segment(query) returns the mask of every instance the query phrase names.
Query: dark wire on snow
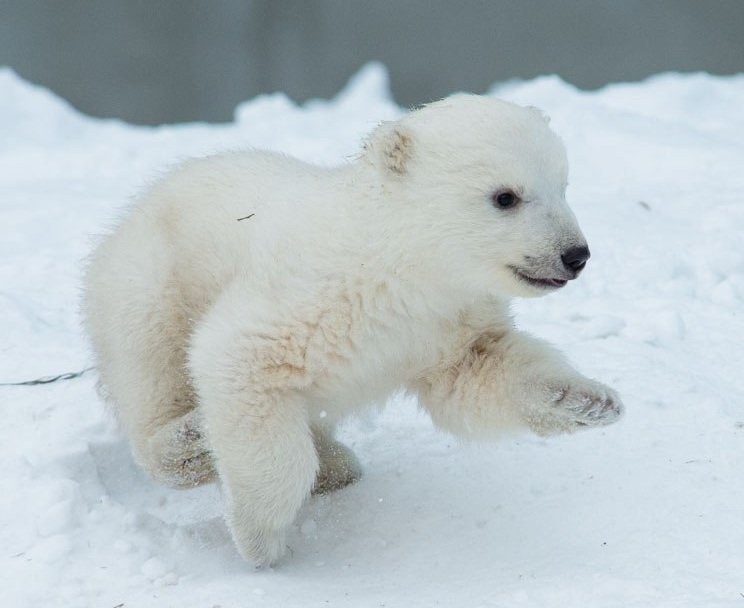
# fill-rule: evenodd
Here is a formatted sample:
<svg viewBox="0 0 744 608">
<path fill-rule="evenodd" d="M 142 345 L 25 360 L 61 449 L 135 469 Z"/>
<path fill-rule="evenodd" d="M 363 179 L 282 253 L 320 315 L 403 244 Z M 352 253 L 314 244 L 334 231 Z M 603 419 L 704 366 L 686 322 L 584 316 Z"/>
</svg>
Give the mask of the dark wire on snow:
<svg viewBox="0 0 744 608">
<path fill-rule="evenodd" d="M 55 376 L 49 376 L 36 379 L 19 382 L 0 383 L 0 386 L 33 386 L 53 383 L 58 381 L 74 379 L 82 376 L 86 373 L 94 369 L 94 367 L 89 367 L 77 372 L 71 372 L 62 374 Z"/>
</svg>

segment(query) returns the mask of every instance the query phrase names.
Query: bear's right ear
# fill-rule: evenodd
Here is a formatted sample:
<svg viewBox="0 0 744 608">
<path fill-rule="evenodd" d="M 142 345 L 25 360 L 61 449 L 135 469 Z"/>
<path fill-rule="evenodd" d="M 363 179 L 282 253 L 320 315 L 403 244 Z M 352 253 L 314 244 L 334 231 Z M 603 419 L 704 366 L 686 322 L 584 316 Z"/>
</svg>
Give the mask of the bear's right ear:
<svg viewBox="0 0 744 608">
<path fill-rule="evenodd" d="M 381 124 L 371 135 L 364 145 L 364 151 L 375 164 L 379 164 L 388 170 L 398 175 L 403 175 L 407 172 L 408 164 L 413 155 L 414 141 L 410 130 L 398 123 L 390 122 Z"/>
</svg>

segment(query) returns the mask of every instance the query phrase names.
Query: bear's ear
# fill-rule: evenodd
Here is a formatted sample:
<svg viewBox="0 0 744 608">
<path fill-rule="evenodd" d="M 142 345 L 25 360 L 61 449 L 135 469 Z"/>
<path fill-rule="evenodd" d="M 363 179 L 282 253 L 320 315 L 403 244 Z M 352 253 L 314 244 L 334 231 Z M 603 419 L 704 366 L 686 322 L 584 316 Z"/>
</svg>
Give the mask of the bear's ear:
<svg viewBox="0 0 744 608">
<path fill-rule="evenodd" d="M 403 175 L 407 172 L 408 164 L 413 155 L 414 141 L 410 130 L 398 123 L 383 123 L 374 131 L 364 145 L 364 150 L 372 159 L 375 164 L 380 164 L 388 170 L 398 175 Z"/>
<path fill-rule="evenodd" d="M 535 106 L 524 106 L 534 114 L 540 117 L 546 124 L 550 124 L 550 117 L 544 112 L 539 108 Z"/>
</svg>

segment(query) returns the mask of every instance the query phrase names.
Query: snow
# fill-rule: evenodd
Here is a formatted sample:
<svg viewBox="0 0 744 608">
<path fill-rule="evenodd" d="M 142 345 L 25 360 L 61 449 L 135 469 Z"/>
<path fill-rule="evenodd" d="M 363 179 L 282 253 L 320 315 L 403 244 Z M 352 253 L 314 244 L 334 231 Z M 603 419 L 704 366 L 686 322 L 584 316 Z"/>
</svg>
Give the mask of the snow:
<svg viewBox="0 0 744 608">
<path fill-rule="evenodd" d="M 552 76 L 497 86 L 490 93 L 544 109 L 567 144 L 571 163 L 570 199 L 594 253 L 584 277 L 557 294 L 515 304 L 517 323 L 561 347 L 583 372 L 613 385 L 624 397 L 628 414 L 619 425 L 548 441 L 523 434 L 487 444 L 463 445 L 435 429 L 412 402 L 396 396 L 385 409 L 348 422 L 341 434 L 363 462 L 366 476 L 357 484 L 333 495 L 310 499 L 290 535 L 291 555 L 274 569 L 254 571 L 238 557 L 222 519 L 219 491 L 215 486 L 180 492 L 158 486 L 138 470 L 94 388 L 95 375 L 38 387 L 0 387 L 0 483 L 0 585 L 7 606 L 199 606 L 487 607 L 644 606 L 707 607 L 744 605 L 744 399 L 741 356 L 744 339 L 744 76 L 662 74 L 643 82 L 612 85 L 595 92 L 582 92 Z M 178 159 L 236 147 L 268 147 L 325 165 L 354 156 L 364 132 L 402 112 L 390 99 L 385 68 L 371 63 L 333 100 L 296 105 L 279 93 L 240 104 L 230 125 L 189 124 L 146 128 L 82 116 L 61 99 L 3 69 L 0 76 L 0 383 L 83 369 L 91 361 L 77 311 L 83 258 L 132 194 Z"/>
</svg>

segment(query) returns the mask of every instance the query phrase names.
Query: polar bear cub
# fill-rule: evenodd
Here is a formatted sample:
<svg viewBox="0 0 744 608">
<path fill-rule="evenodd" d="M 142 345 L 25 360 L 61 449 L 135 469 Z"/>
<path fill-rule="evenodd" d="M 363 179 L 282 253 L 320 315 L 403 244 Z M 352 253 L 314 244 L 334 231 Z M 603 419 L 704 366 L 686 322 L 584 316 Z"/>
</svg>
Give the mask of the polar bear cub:
<svg viewBox="0 0 744 608">
<path fill-rule="evenodd" d="M 226 520 L 241 555 L 259 564 L 275 562 L 285 550 L 284 535 L 308 494 L 340 488 L 361 476 L 354 453 L 333 438 L 334 425 L 344 416 L 401 388 L 413 393 L 438 426 L 462 437 L 493 437 L 505 429 L 525 427 L 544 435 L 609 424 L 621 415 L 621 400 L 612 389 L 580 375 L 549 345 L 514 328 L 509 312 L 510 297 L 547 295 L 578 276 L 590 256 L 586 242 L 565 200 L 567 161 L 563 146 L 539 111 L 481 96 L 458 94 L 374 129 L 357 159 L 336 169 L 319 168 L 281 155 L 256 151 L 227 153 L 183 163 L 150 188 L 93 254 L 86 277 L 84 309 L 103 391 L 114 408 L 137 461 L 155 478 L 174 487 L 190 487 L 219 479 L 226 498 Z"/>
</svg>

